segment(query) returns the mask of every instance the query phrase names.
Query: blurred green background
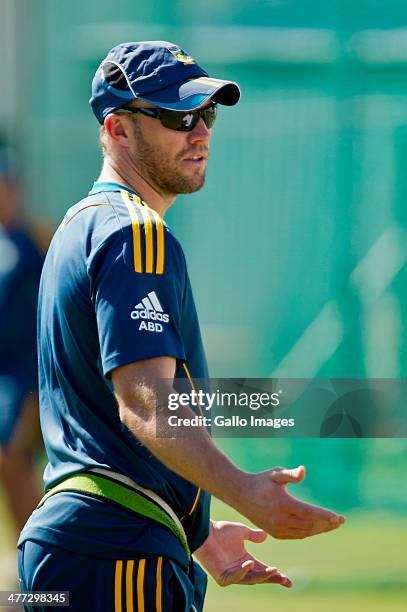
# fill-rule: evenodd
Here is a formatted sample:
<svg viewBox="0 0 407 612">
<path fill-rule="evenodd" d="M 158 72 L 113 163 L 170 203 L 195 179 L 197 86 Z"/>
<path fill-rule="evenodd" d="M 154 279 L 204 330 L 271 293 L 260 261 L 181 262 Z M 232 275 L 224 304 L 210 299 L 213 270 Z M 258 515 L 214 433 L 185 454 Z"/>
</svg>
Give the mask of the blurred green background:
<svg viewBox="0 0 407 612">
<path fill-rule="evenodd" d="M 111 46 L 126 40 L 167 39 L 187 49 L 213 76 L 238 80 L 244 94 L 236 109 L 222 108 L 213 138 L 207 182 L 202 192 L 180 198 L 166 218 L 185 248 L 213 376 L 352 377 L 405 377 L 407 373 L 406 324 L 407 238 L 407 98 L 407 8 L 405 0 L 209 0 L 193 3 L 182 0 L 145 2 L 92 0 L 0 0 L 0 50 L 2 61 L 0 128 L 16 143 L 21 158 L 28 211 L 35 218 L 58 224 L 68 206 L 85 196 L 98 172 L 101 158 L 97 143 L 98 126 L 89 109 L 90 81 L 99 62 Z M 279 593 L 277 587 L 219 589 L 211 584 L 208 611 L 318 610 L 403 610 L 407 608 L 407 440 L 231 440 L 219 442 L 235 460 L 248 469 L 264 469 L 271 466 L 305 464 L 309 475 L 297 494 L 345 512 L 349 521 L 339 532 L 298 543 L 270 541 L 260 548 L 270 561 L 291 572 L 297 584 L 293 592 Z M 235 515 L 215 503 L 215 517 Z M 3 549 L 10 548 L 14 537 L 4 532 Z"/>
</svg>

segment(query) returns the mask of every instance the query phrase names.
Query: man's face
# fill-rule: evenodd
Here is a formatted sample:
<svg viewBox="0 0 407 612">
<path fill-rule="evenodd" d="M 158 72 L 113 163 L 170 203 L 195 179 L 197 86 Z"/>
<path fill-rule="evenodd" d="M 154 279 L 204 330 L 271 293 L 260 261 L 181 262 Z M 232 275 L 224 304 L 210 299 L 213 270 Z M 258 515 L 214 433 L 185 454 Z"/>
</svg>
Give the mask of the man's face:
<svg viewBox="0 0 407 612">
<path fill-rule="evenodd" d="M 159 120 L 139 114 L 127 117 L 132 124 L 134 140 L 131 144 L 130 153 L 133 162 L 144 179 L 164 195 L 175 196 L 179 194 L 195 192 L 203 186 L 205 179 L 205 171 L 208 158 L 211 132 L 206 126 L 202 118 L 191 132 L 182 132 L 169 129 L 163 126 Z M 136 106 L 148 108 L 153 106 L 145 102 L 137 101 Z"/>
</svg>

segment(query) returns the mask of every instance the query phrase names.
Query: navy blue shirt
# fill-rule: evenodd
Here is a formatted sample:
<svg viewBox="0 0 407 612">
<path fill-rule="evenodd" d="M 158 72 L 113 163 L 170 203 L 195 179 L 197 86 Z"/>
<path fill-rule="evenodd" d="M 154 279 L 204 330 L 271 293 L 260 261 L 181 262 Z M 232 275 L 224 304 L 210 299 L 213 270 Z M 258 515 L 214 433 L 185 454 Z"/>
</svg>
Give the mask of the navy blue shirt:
<svg viewBox="0 0 407 612">
<path fill-rule="evenodd" d="M 200 546 L 207 536 L 209 525 L 209 496 L 162 464 L 120 421 L 117 402 L 113 393 L 110 374 L 113 369 L 140 360 L 161 356 L 173 356 L 177 361 L 176 377 L 186 377 L 186 367 L 193 378 L 207 378 L 207 369 L 197 316 L 182 248 L 163 220 L 130 189 L 114 183 L 96 183 L 88 196 L 69 210 L 53 238 L 45 263 L 41 280 L 38 319 L 39 378 L 41 424 L 49 462 L 44 475 L 46 489 L 70 474 L 95 466 L 109 468 L 128 476 L 142 486 L 153 490 L 167 502 L 182 521 L 192 551 Z M 20 543 L 26 539 L 40 539 L 77 551 L 91 551 L 95 556 L 132 557 L 135 552 L 167 555 L 179 560 L 184 554 L 177 539 L 165 529 L 143 521 L 123 510 L 79 494 L 61 492 L 33 513 L 20 538 Z"/>
<path fill-rule="evenodd" d="M 0 444 L 6 444 L 12 436 L 26 395 L 37 388 L 36 315 L 38 292 L 43 256 L 24 226 L 12 229 L 6 229 L 0 225 L 0 407 Z"/>
</svg>

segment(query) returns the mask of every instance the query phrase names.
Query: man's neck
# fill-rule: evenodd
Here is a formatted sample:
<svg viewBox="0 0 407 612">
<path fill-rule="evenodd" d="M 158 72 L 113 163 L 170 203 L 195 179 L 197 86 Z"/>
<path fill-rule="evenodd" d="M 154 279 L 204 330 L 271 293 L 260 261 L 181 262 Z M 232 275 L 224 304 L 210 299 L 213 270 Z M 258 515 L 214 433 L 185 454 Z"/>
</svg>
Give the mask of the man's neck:
<svg viewBox="0 0 407 612">
<path fill-rule="evenodd" d="M 165 196 L 161 194 L 140 175 L 136 170 L 132 169 L 132 172 L 126 172 L 126 169 L 122 170 L 117 168 L 113 161 L 105 158 L 101 172 L 97 180 L 99 182 L 112 182 L 119 183 L 128 187 L 139 194 L 149 207 L 156 211 L 162 218 L 166 211 L 175 200 L 175 196 Z"/>
</svg>

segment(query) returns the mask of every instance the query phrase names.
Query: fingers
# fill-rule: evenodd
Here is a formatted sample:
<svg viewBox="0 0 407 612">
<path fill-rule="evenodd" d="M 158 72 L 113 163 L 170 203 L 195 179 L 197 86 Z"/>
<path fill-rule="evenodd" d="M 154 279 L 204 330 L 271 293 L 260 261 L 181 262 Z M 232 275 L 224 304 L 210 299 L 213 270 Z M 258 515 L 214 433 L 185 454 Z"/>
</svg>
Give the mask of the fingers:
<svg viewBox="0 0 407 612">
<path fill-rule="evenodd" d="M 273 537 L 280 539 L 304 538 L 333 530 L 339 527 L 344 521 L 344 517 L 321 507 L 304 503 L 284 493 L 280 497 L 280 504 L 272 515 L 272 520 L 270 532 Z"/>
<path fill-rule="evenodd" d="M 263 569 L 254 569 L 254 561 L 246 561 L 238 570 L 229 573 L 223 576 L 219 582 L 220 586 L 228 586 L 232 584 L 251 585 L 266 583 L 275 584 L 279 584 L 289 589 L 292 585 L 292 581 L 285 575 L 276 568 L 268 566 Z"/>
<path fill-rule="evenodd" d="M 280 584 L 280 585 L 285 587 L 286 588 L 291 588 L 293 584 L 290 578 L 278 570 L 276 570 L 276 572 L 271 574 L 269 578 L 265 581 L 263 582 L 267 583 Z"/>
<path fill-rule="evenodd" d="M 273 537 L 277 539 L 303 539 L 320 534 L 325 533 L 338 528 L 339 525 L 334 526 L 332 525 L 317 528 L 315 527 L 312 529 L 293 528 L 290 526 L 286 525 L 272 533 Z"/>
<path fill-rule="evenodd" d="M 305 518 L 305 519 L 297 516 L 288 514 L 278 520 L 274 522 L 275 527 L 283 529 L 285 525 L 289 529 L 296 529 L 307 530 L 311 531 L 317 526 L 313 520 Z"/>
<path fill-rule="evenodd" d="M 303 481 L 305 477 L 305 466 L 299 466 L 293 469 L 281 468 L 275 468 L 271 471 L 271 475 L 272 479 L 275 483 L 283 485 L 290 483 L 298 483 Z"/>
<path fill-rule="evenodd" d="M 255 543 L 261 543 L 265 541 L 268 536 L 267 532 L 261 529 L 255 529 L 247 527 L 247 531 L 246 534 L 245 539 Z"/>
<path fill-rule="evenodd" d="M 232 584 L 245 584 L 246 577 L 250 570 L 254 567 L 255 563 L 253 560 L 248 560 L 243 563 L 237 570 L 230 570 L 226 572 L 219 578 L 218 583 L 221 586 L 228 586 Z"/>
<path fill-rule="evenodd" d="M 337 526 L 345 522 L 345 518 L 337 513 L 315 505 L 304 503 L 287 494 L 283 486 L 282 494 L 286 496 L 284 501 L 288 512 L 296 515 L 304 520 L 311 521 L 318 532 L 325 530 L 326 524 L 331 524 Z M 271 470 L 271 478 L 276 484 L 285 485 L 291 483 L 298 483 L 304 480 L 305 476 L 305 467 L 301 465 L 293 469 L 282 468 L 278 467 Z M 305 529 L 310 523 L 302 525 Z"/>
<path fill-rule="evenodd" d="M 289 511 L 299 517 L 305 520 L 312 521 L 316 525 L 320 522 L 320 525 L 330 524 L 336 526 L 345 523 L 345 517 L 327 509 L 314 505 L 302 502 L 290 496 L 288 501 L 286 498 L 286 502 L 289 506 Z"/>
<path fill-rule="evenodd" d="M 273 536 L 276 537 L 275 532 L 296 531 L 298 530 L 303 531 L 309 536 L 337 529 L 343 523 L 338 522 L 304 519 L 300 517 L 291 515 L 285 515 L 278 520 L 274 521 L 273 530 Z"/>
</svg>

